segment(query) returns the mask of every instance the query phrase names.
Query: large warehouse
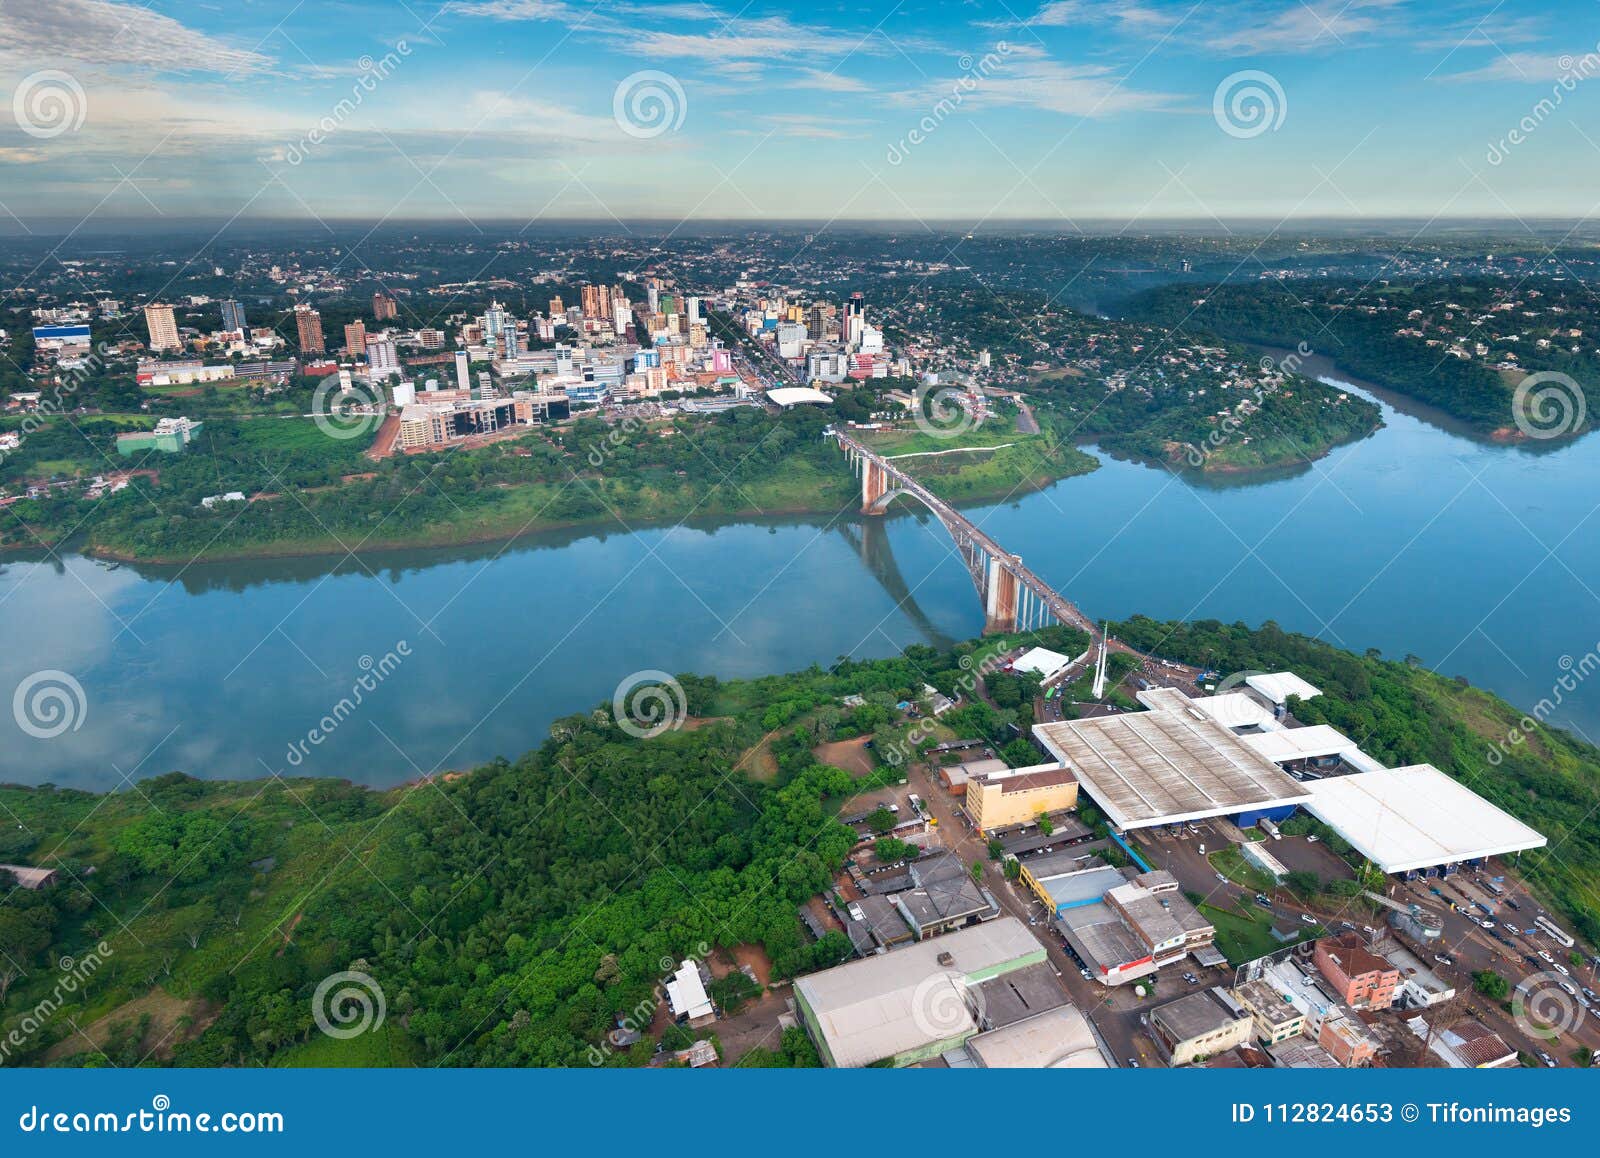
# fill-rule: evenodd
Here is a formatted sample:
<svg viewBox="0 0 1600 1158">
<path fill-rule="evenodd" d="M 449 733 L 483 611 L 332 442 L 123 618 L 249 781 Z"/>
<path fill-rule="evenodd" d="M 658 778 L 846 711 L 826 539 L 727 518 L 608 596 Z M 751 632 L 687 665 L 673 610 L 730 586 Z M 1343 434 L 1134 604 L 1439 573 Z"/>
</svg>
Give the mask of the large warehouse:
<svg viewBox="0 0 1600 1158">
<path fill-rule="evenodd" d="M 1385 873 L 1398 873 L 1543 847 L 1548 839 L 1428 763 L 1314 781 L 1306 786 L 1312 794 L 1305 808 L 1332 828 Z"/>
<path fill-rule="evenodd" d="M 797 1008 L 827 1065 L 858 1068 L 887 1060 L 896 1065 L 912 1065 L 963 1044 L 980 1031 L 974 989 L 989 979 L 1046 962 L 1045 948 L 1019 920 L 1007 917 L 803 977 L 794 983 Z"/>
<path fill-rule="evenodd" d="M 1127 830 L 1218 816 L 1282 815 L 1309 799 L 1308 790 L 1229 729 L 1190 705 L 1033 726 L 1035 738 L 1076 774 L 1082 788 L 1120 829 Z"/>
</svg>

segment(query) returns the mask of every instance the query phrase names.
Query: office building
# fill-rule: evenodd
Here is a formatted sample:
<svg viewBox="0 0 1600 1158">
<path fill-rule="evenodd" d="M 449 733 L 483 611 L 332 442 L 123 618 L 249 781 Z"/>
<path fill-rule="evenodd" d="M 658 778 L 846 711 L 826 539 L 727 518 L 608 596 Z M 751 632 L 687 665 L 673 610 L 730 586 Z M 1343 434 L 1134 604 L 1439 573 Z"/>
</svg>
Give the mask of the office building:
<svg viewBox="0 0 1600 1158">
<path fill-rule="evenodd" d="M 248 327 L 245 312 L 241 303 L 235 300 L 223 300 L 221 304 L 222 330 L 231 332 L 235 331 L 248 334 Z"/>
<path fill-rule="evenodd" d="M 381 292 L 373 294 L 372 305 L 374 318 L 378 321 L 393 320 L 397 318 L 397 302 L 391 297 Z"/>
<path fill-rule="evenodd" d="M 357 320 L 344 326 L 344 343 L 346 352 L 353 356 L 363 355 L 367 347 L 367 337 L 364 324 L 361 320 Z"/>
</svg>

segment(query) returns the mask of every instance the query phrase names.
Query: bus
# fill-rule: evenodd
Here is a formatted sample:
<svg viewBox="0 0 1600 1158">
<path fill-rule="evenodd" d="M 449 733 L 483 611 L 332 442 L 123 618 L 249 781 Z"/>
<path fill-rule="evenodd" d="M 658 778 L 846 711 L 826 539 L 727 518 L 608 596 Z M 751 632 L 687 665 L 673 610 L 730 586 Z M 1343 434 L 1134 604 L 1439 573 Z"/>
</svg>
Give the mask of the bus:
<svg viewBox="0 0 1600 1158">
<path fill-rule="evenodd" d="M 1572 948 L 1575 944 L 1575 939 L 1556 925 L 1546 916 L 1539 916 L 1534 921 L 1534 925 L 1565 948 Z"/>
</svg>

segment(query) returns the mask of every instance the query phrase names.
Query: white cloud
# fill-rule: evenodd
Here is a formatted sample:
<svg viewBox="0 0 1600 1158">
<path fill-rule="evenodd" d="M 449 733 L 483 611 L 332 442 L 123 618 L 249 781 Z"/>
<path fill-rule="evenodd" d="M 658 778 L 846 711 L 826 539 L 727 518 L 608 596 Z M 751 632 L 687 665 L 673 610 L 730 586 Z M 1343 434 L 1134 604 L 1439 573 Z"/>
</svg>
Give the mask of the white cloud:
<svg viewBox="0 0 1600 1158">
<path fill-rule="evenodd" d="M 183 25 L 179 21 L 139 5 L 101 0 L 26 0 L 22 3 L 0 4 L 0 53 L 14 64 L 34 68 L 71 62 L 106 66 L 131 65 L 159 71 L 200 72 L 235 74 L 260 72 L 271 63 L 267 57 L 252 49 L 235 46 Z"/>
<path fill-rule="evenodd" d="M 1167 109 L 1179 99 L 1171 94 L 1136 90 L 1126 86 L 1127 77 L 1109 66 L 1063 63 L 1050 58 L 1034 46 L 1010 45 L 1003 56 L 996 51 L 983 60 L 999 62 L 987 68 L 982 61 L 963 77 L 930 83 L 898 96 L 897 103 L 913 108 L 950 103 L 974 109 L 995 106 L 1030 108 L 1071 116 L 1102 117 L 1132 111 Z"/>
<path fill-rule="evenodd" d="M 1247 18 L 1230 20 L 1227 27 L 1209 33 L 1207 42 L 1214 49 L 1252 54 L 1305 52 L 1344 47 L 1355 41 L 1364 41 L 1385 32 L 1401 33 L 1400 20 L 1391 11 L 1401 6 L 1403 0 L 1325 0 L 1319 5 L 1303 2 L 1291 4 L 1271 17 L 1258 20 Z"/>
<path fill-rule="evenodd" d="M 1486 65 L 1467 71 L 1446 75 L 1438 78 L 1447 82 L 1468 82 L 1505 81 L 1527 83 L 1550 83 L 1572 71 L 1578 58 L 1554 53 L 1516 52 L 1499 56 Z M 1594 58 L 1589 56 L 1589 67 L 1592 73 L 1596 66 Z"/>
<path fill-rule="evenodd" d="M 814 68 L 801 69 L 800 74 L 788 82 L 788 87 L 842 93 L 866 93 L 874 91 L 872 87 L 860 79 Z"/>
</svg>

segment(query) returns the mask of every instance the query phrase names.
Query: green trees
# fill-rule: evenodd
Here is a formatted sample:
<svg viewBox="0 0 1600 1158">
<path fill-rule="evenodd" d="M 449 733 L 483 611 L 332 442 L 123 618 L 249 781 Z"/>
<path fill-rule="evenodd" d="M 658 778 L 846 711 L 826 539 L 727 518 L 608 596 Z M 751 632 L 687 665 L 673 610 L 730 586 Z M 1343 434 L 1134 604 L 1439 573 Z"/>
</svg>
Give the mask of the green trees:
<svg viewBox="0 0 1600 1158">
<path fill-rule="evenodd" d="M 1473 973 L 1474 990 L 1493 1001 L 1503 1001 L 1509 996 L 1510 988 L 1508 980 L 1493 970 L 1481 970 Z"/>
</svg>

